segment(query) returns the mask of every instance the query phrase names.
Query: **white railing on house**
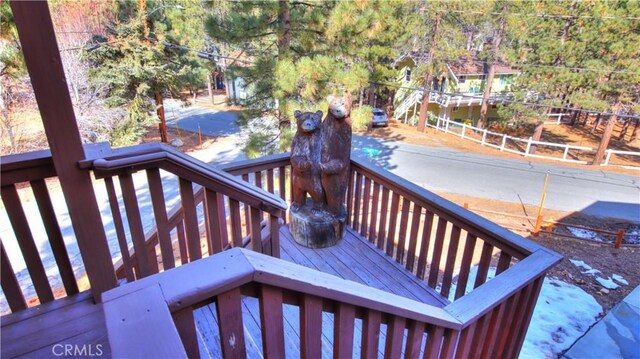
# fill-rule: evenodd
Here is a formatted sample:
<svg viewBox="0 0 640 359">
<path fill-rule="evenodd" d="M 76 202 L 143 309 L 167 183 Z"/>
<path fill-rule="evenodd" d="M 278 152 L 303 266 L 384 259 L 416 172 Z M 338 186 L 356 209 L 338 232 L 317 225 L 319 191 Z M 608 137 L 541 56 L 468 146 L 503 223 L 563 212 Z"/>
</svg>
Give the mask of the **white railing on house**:
<svg viewBox="0 0 640 359">
<path fill-rule="evenodd" d="M 437 117 L 435 125 L 431 121 L 427 123 L 427 126 L 443 132 L 458 136 L 463 139 L 479 143 L 483 146 L 493 147 L 502 151 L 508 152 L 528 157 L 540 158 L 572 163 L 587 164 L 588 161 L 578 159 L 574 152 L 594 152 L 597 150 L 591 147 L 562 144 L 540 141 L 534 141 L 531 136 L 527 139 L 515 137 L 465 124 L 455 122 L 441 117 Z M 640 156 L 640 152 L 622 151 L 607 149 L 606 156 L 603 166 L 610 165 L 616 165 L 610 163 L 612 155 L 623 155 Z M 533 147 L 542 147 L 558 149 L 558 155 L 556 156 L 531 153 Z M 621 166 L 638 169 L 640 167 L 634 166 Z"/>
</svg>

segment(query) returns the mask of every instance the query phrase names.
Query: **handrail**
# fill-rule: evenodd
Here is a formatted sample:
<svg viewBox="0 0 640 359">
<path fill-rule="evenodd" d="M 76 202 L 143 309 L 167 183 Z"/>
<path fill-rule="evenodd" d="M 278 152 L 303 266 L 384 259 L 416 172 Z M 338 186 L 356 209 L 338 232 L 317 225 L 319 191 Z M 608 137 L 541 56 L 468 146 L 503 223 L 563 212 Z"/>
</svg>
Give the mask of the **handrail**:
<svg viewBox="0 0 640 359">
<path fill-rule="evenodd" d="M 508 251 L 512 255 L 521 258 L 544 247 L 523 238 L 494 223 L 447 200 L 397 175 L 383 170 L 377 166 L 353 157 L 350 162 L 360 171 L 378 183 L 382 183 L 388 188 L 410 199 L 424 208 L 429 208 L 447 220 L 453 219 L 460 223 L 461 228 L 484 237 L 488 240 L 493 240 L 493 244 Z"/>
<path fill-rule="evenodd" d="M 167 146 L 161 145 L 141 153 L 133 151 L 129 152 L 122 151 L 115 156 L 94 160 L 93 167 L 97 177 L 109 176 L 122 170 L 131 172 L 152 167 L 158 167 L 170 172 L 179 173 L 183 177 L 206 187 L 216 187 L 223 186 L 226 193 L 232 193 L 244 202 L 263 211 L 276 215 L 281 216 L 281 212 L 287 209 L 286 203 L 280 198 L 262 189 L 240 180 L 229 174 Z"/>
<path fill-rule="evenodd" d="M 216 168 L 233 175 L 239 175 L 259 171 L 265 168 L 276 168 L 282 166 L 286 166 L 290 165 L 290 152 L 267 156 L 256 159 L 252 159 L 239 161 L 235 161 L 216 166 Z"/>
</svg>

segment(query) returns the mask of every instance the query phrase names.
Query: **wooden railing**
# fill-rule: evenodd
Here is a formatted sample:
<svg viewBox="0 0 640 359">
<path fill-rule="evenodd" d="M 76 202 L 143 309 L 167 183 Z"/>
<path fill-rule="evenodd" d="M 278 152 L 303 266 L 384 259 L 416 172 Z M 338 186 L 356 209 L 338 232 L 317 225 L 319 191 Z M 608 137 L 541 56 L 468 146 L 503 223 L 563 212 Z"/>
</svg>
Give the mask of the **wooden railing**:
<svg viewBox="0 0 640 359">
<path fill-rule="evenodd" d="M 280 198 L 168 147 L 156 144 L 149 144 L 113 150 L 104 145 L 87 147 L 87 159 L 79 165 L 93 171 L 96 178 L 103 179 L 118 247 L 111 251 L 121 258 L 113 265 L 119 277 L 132 281 L 233 247 L 250 245 L 253 250 L 275 256 L 279 256 L 279 229 L 287 204 Z M 15 312 L 35 304 L 48 302 L 60 297 L 77 293 L 89 287 L 82 278 L 76 279 L 62 230 L 64 217 L 56 213 L 44 179 L 55 177 L 56 173 L 48 151 L 2 157 L 2 198 L 19 250 L 12 250 L 22 254 L 33 288 L 23 292 L 26 282 L 19 282 L 12 264 L 20 259 L 7 255 L 7 238 L 3 238 L 1 251 L 2 289 L 11 311 Z M 44 233 L 40 233 L 34 216 L 26 214 L 18 190 L 29 186 L 33 191 L 44 227 Z M 176 180 L 181 203 L 167 211 L 164 192 Z M 55 257 L 55 265 L 61 279 L 46 276 L 51 269 L 50 256 Z M 154 212 L 142 214 L 140 204 L 146 199 Z M 43 242 L 42 237 L 48 238 L 51 251 Z M 137 171 L 144 171 L 146 176 L 132 176 Z M 104 230 L 101 224 L 96 224 L 96 230 Z M 151 228 L 145 233 L 145 225 Z"/>
</svg>

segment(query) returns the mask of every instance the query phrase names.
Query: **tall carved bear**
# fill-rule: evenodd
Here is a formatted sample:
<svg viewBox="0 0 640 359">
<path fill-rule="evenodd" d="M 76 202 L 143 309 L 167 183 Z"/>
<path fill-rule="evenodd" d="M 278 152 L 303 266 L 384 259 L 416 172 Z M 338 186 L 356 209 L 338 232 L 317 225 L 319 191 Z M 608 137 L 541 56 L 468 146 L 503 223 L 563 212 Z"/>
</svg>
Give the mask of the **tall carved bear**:
<svg viewBox="0 0 640 359">
<path fill-rule="evenodd" d="M 325 193 L 328 211 L 337 218 L 346 218 L 346 213 L 343 206 L 348 182 L 352 133 L 350 114 L 352 102 L 352 98 L 350 94 L 346 93 L 343 97 L 328 96 L 329 110 L 322 124 L 322 145 L 320 166 L 322 186 Z"/>
<path fill-rule="evenodd" d="M 324 207 L 325 200 L 325 196 L 320 178 L 320 157 L 322 137 L 321 132 L 322 111 L 312 112 L 307 112 L 295 111 L 294 115 L 297 122 L 297 131 L 292 142 L 291 158 L 292 172 L 292 211 L 296 211 L 305 204 L 308 192 L 313 202 L 314 210 L 318 211 Z"/>
</svg>

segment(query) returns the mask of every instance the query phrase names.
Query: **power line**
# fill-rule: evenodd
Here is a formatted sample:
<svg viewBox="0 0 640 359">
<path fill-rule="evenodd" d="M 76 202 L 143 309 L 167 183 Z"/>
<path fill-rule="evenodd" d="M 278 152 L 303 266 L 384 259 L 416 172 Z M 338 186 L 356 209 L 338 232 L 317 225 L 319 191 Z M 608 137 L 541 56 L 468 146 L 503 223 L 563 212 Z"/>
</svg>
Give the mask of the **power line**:
<svg viewBox="0 0 640 359">
<path fill-rule="evenodd" d="M 539 18 L 548 18 L 571 19 L 575 19 L 579 18 L 590 19 L 613 20 L 631 20 L 636 21 L 640 20 L 640 17 L 618 16 L 613 16 L 583 15 L 569 15 L 555 14 L 533 13 L 511 13 L 507 12 L 506 16 L 534 17 Z M 493 15 L 506 15 L 501 12 L 484 12 L 480 11 L 458 10 L 439 10 L 443 12 L 448 12 L 468 14 Z"/>
<path fill-rule="evenodd" d="M 506 103 L 522 104 L 525 105 L 546 108 L 574 111 L 580 111 L 600 114 L 601 115 L 609 116 L 614 115 L 614 113 L 588 109 L 563 106 L 558 106 L 519 101 L 504 99 L 499 99 L 495 98 L 489 98 L 489 100 L 495 100 Z M 395 83 L 383 82 L 369 82 L 370 84 L 418 91 L 428 91 L 423 87 L 416 87 L 399 85 Z M 482 96 L 470 95 L 431 90 L 430 92 L 442 95 L 480 99 L 484 98 Z M 640 119 L 640 116 L 633 115 L 615 114 L 620 118 L 625 118 Z"/>
</svg>

